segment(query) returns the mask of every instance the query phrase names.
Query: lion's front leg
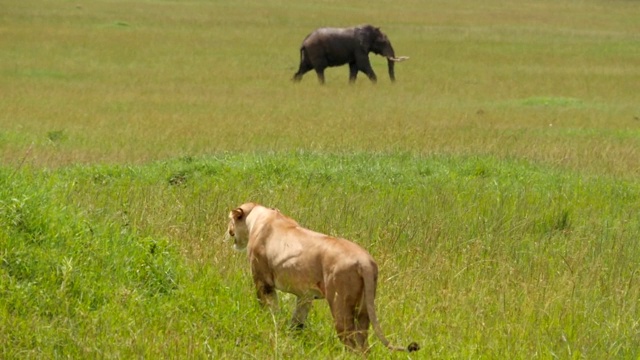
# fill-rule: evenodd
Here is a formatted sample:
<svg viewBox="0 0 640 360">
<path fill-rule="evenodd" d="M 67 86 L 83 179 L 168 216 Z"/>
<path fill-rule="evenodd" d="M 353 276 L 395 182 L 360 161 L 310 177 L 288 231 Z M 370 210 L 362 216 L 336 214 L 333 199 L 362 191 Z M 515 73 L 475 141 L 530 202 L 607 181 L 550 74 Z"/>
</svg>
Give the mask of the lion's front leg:
<svg viewBox="0 0 640 360">
<path fill-rule="evenodd" d="M 296 307 L 294 311 L 290 326 L 294 329 L 303 329 L 307 317 L 312 305 L 313 298 L 301 297 L 297 297 Z"/>
<path fill-rule="evenodd" d="M 271 274 L 271 269 L 269 269 L 266 259 L 258 254 L 254 253 L 250 253 L 251 271 L 256 290 L 257 297 L 261 305 L 268 306 L 271 310 L 276 311 L 278 308 L 278 299 L 274 280 Z"/>
<path fill-rule="evenodd" d="M 269 307 L 273 311 L 278 311 L 278 298 L 275 287 L 260 281 L 256 281 L 255 286 L 256 284 L 257 297 L 261 305 L 265 307 Z"/>
</svg>

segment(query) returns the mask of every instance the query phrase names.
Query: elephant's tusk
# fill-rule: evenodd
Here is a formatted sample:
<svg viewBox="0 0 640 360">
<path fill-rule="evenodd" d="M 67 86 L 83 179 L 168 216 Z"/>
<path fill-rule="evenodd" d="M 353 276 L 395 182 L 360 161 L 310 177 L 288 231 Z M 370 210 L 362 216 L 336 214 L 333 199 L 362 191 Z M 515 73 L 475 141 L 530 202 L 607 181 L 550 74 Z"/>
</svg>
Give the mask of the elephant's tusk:
<svg viewBox="0 0 640 360">
<path fill-rule="evenodd" d="M 395 62 L 401 62 L 406 60 L 410 58 L 407 56 L 401 56 L 399 57 L 387 57 L 388 60 Z"/>
</svg>

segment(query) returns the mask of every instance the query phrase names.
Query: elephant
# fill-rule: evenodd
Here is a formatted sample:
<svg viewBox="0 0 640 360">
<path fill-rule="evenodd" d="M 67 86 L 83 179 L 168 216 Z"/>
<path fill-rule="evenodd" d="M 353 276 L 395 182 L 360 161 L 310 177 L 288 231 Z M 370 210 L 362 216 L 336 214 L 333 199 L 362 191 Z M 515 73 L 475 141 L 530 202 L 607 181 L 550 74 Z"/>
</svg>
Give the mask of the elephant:
<svg viewBox="0 0 640 360">
<path fill-rule="evenodd" d="M 370 52 L 386 57 L 388 62 L 388 70 L 391 81 L 395 82 L 394 64 L 409 58 L 405 56 L 396 57 L 392 46 L 386 35 L 377 27 L 370 25 L 363 25 L 349 28 L 319 28 L 308 35 L 304 40 L 300 48 L 300 65 L 292 80 L 299 83 L 305 73 L 314 69 L 321 85 L 325 83 L 324 70 L 328 67 L 340 66 L 349 63 L 349 82 L 354 84 L 359 70 L 365 73 L 372 82 L 376 83 L 377 77 L 372 68 L 368 56 Z"/>
</svg>

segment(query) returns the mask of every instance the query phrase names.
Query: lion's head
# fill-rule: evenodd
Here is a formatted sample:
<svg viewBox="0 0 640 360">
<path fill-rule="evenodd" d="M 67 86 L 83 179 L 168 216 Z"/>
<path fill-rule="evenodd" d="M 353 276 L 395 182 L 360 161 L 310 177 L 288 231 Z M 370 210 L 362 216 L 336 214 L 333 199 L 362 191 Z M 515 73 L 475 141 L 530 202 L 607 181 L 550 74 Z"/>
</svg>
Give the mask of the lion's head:
<svg viewBox="0 0 640 360">
<path fill-rule="evenodd" d="M 248 208 L 239 207 L 233 210 L 229 214 L 229 222 L 227 232 L 228 236 L 232 237 L 234 240 L 234 249 L 238 251 L 242 251 L 246 249 L 249 239 L 249 229 L 247 228 L 246 219 L 253 207 L 246 204 L 242 206 L 246 207 Z"/>
</svg>

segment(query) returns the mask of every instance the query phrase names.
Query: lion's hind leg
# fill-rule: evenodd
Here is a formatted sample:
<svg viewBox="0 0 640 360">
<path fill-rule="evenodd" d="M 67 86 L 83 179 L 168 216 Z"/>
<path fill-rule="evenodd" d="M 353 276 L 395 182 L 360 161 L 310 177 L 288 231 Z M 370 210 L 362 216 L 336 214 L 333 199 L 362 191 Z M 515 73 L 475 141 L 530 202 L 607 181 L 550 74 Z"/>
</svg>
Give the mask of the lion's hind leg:
<svg viewBox="0 0 640 360">
<path fill-rule="evenodd" d="M 341 341 L 348 347 L 354 350 L 358 349 L 357 345 L 356 336 L 355 326 L 353 314 L 351 311 L 345 311 L 348 309 L 341 309 L 334 311 L 332 310 L 334 321 L 334 325 L 338 336 Z"/>
<path fill-rule="evenodd" d="M 355 271 L 347 271 L 342 273 L 342 276 L 335 276 L 334 279 L 340 279 L 340 281 L 333 281 L 327 282 L 326 289 L 328 302 L 334 319 L 334 323 L 339 339 L 348 347 L 354 350 L 365 351 L 367 335 L 361 331 L 361 326 L 367 325 L 367 330 L 369 318 L 366 314 L 366 308 L 360 311 L 364 288 L 364 284 Z M 361 315 L 364 311 L 365 315 Z"/>
<path fill-rule="evenodd" d="M 357 309 L 357 315 L 355 319 L 355 340 L 357 347 L 365 351 L 368 349 L 368 329 L 370 325 L 370 321 L 368 313 L 363 301 Z"/>
</svg>

